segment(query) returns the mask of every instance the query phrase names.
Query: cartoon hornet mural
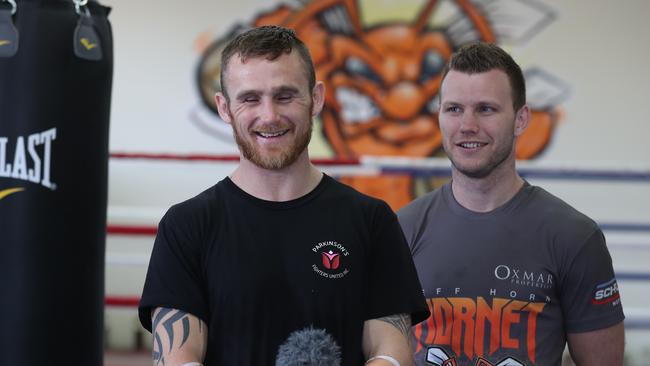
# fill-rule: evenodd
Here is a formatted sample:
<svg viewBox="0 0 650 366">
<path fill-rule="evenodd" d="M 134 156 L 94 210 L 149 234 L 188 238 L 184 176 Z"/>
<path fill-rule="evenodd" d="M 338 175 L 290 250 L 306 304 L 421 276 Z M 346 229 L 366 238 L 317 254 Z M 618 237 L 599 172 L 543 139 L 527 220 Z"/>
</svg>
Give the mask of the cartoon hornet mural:
<svg viewBox="0 0 650 366">
<path fill-rule="evenodd" d="M 253 26 L 276 24 L 294 29 L 309 48 L 315 65 L 317 79 L 325 81 L 327 91 L 324 109 L 321 116 L 324 135 L 337 157 L 343 159 L 353 159 L 366 156 L 428 157 L 444 155 L 437 117 L 441 71 L 453 52 L 464 43 L 475 40 L 497 43 L 499 37 L 488 17 L 489 13 L 474 2 L 466 0 L 426 1 L 412 22 L 397 22 L 366 27 L 362 24 L 359 3 L 355 0 L 315 0 L 296 8 L 284 4 L 270 12 L 259 15 L 253 22 Z M 414 178 L 409 175 L 386 175 L 375 177 L 341 177 L 342 181 L 367 194 L 384 199 L 396 210 L 414 199 Z M 557 108 L 547 104 L 540 109 L 533 108 L 530 126 L 524 135 L 520 137 L 516 150 L 517 159 L 529 159 L 535 157 L 547 146 L 558 118 Z M 247 27 L 239 27 L 229 36 L 214 43 L 207 50 L 199 71 L 199 79 L 204 101 L 214 111 L 213 96 L 219 87 L 218 80 L 220 65 L 216 62 L 228 38 Z M 434 27 L 431 21 L 443 3 L 451 14 L 451 20 L 446 24 Z M 494 4 L 504 0 L 490 1 L 490 11 L 504 11 Z"/>
</svg>

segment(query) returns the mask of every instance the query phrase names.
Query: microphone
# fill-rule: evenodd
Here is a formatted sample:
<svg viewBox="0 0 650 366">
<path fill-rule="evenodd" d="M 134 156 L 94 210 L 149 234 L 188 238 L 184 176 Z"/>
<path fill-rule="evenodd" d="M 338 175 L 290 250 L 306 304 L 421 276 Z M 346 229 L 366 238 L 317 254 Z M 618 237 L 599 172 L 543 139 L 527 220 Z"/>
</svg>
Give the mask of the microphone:
<svg viewBox="0 0 650 366">
<path fill-rule="evenodd" d="M 279 347 L 275 366 L 340 366 L 341 362 L 341 351 L 334 338 L 323 329 L 311 328 L 307 328 L 291 333 L 287 340 Z"/>
</svg>

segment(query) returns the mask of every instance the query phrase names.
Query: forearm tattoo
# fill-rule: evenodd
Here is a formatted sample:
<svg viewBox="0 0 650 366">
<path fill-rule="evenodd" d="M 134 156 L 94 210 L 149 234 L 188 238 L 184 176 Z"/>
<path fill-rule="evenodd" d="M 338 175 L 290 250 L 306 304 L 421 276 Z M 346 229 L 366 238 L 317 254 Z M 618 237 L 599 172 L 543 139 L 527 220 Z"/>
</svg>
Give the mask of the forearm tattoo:
<svg viewBox="0 0 650 366">
<path fill-rule="evenodd" d="M 165 355 L 173 350 L 175 341 L 178 349 L 182 348 L 189 337 L 191 328 L 189 314 L 183 311 L 169 308 L 161 308 L 158 312 L 154 313 L 154 317 L 152 322 L 152 326 L 154 342 L 152 355 L 155 365 L 165 365 Z M 198 320 L 198 332 L 202 332 L 201 320 Z M 162 329 L 158 328 L 162 324 Z"/>
<path fill-rule="evenodd" d="M 377 319 L 386 322 L 392 325 L 396 328 L 408 339 L 410 339 L 411 323 L 410 314 L 397 314 L 389 316 L 384 317 Z"/>
</svg>

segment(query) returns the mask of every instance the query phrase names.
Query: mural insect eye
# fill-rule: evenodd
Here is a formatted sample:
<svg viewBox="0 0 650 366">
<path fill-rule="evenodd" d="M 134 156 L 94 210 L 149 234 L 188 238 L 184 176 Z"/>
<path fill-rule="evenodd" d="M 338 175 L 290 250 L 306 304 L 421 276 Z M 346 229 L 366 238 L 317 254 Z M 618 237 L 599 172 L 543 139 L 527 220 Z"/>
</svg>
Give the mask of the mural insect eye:
<svg viewBox="0 0 650 366">
<path fill-rule="evenodd" d="M 426 105 L 427 112 L 433 114 L 437 114 L 440 110 L 440 99 L 439 95 L 435 95 Z"/>
<path fill-rule="evenodd" d="M 371 81 L 377 84 L 382 84 L 383 82 L 382 78 L 378 74 L 373 71 L 367 63 L 360 59 L 356 57 L 349 57 L 345 63 L 345 69 L 350 75 L 355 76 L 359 76 Z"/>
<path fill-rule="evenodd" d="M 422 62 L 420 75 L 419 80 L 420 83 L 425 82 L 437 76 L 441 71 L 445 65 L 445 61 L 439 53 L 434 50 L 428 50 L 424 55 Z"/>
</svg>

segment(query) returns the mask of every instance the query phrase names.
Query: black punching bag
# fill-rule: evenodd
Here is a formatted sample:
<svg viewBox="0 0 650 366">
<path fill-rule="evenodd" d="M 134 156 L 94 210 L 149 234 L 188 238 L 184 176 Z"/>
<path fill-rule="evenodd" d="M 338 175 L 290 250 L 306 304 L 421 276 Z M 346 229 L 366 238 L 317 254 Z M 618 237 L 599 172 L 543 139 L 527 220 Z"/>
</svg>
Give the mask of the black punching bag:
<svg viewBox="0 0 650 366">
<path fill-rule="evenodd" d="M 107 194 L 108 134 L 113 65 L 112 34 L 107 17 L 110 9 L 94 1 L 52 0 L 0 0 L 0 365 L 103 365 L 104 262 Z"/>
</svg>

